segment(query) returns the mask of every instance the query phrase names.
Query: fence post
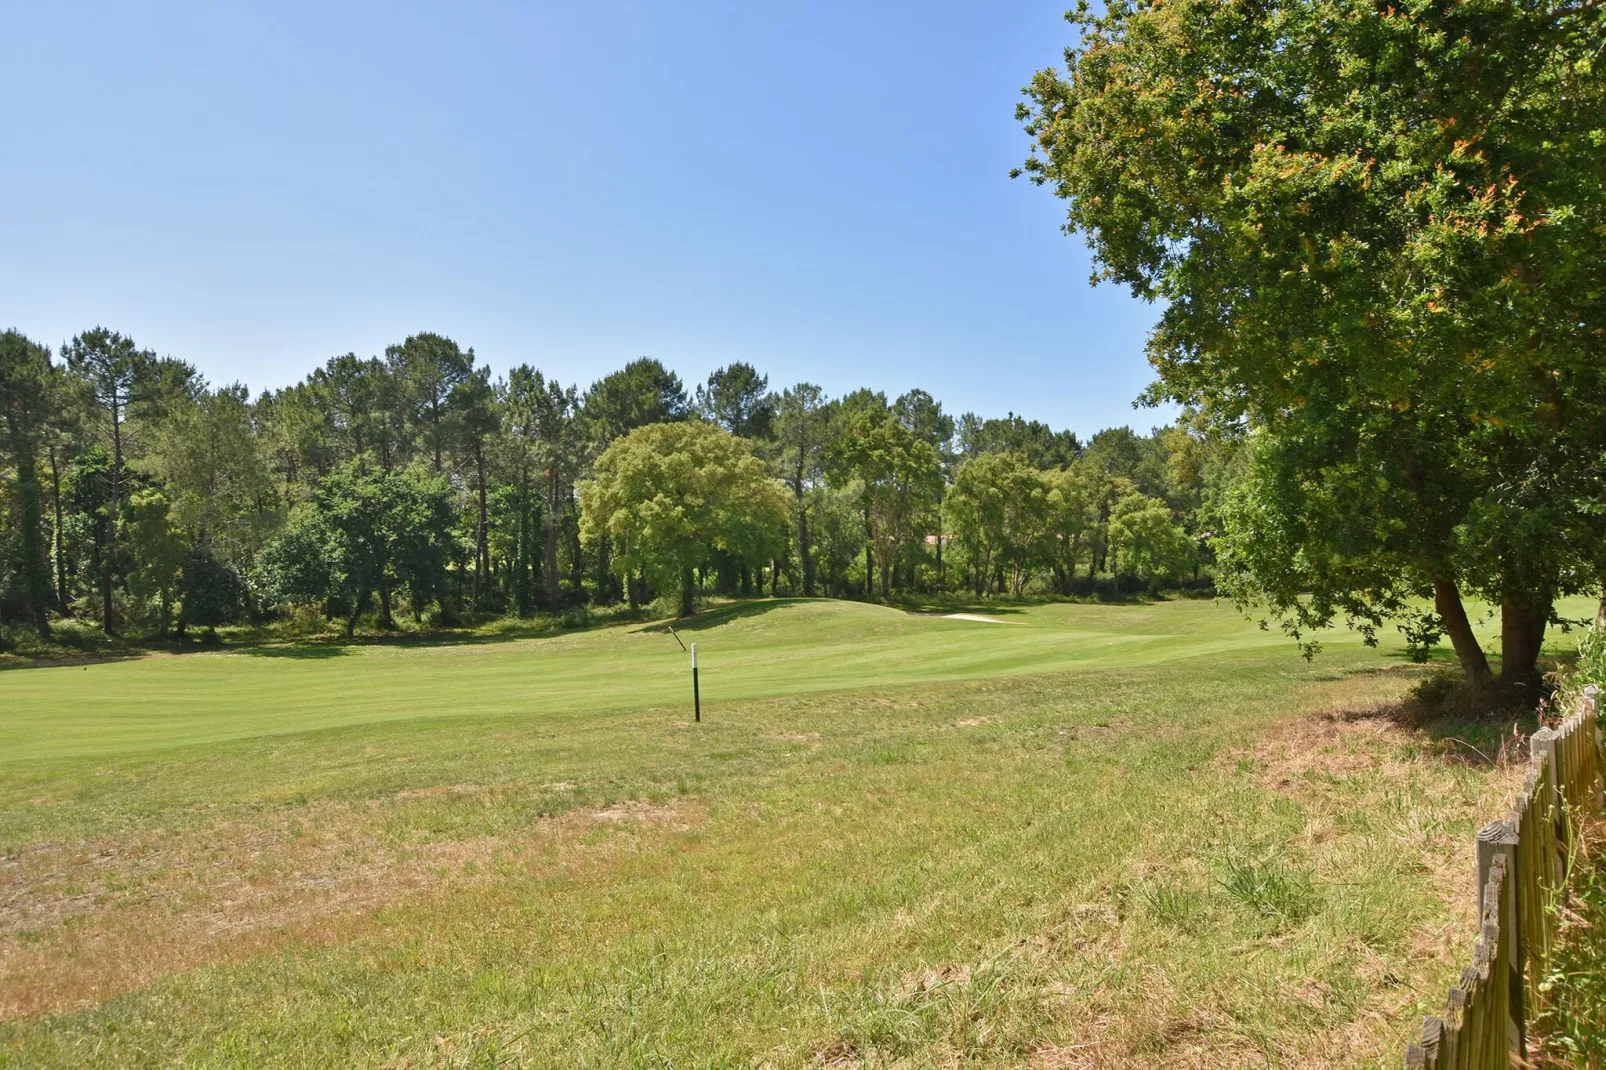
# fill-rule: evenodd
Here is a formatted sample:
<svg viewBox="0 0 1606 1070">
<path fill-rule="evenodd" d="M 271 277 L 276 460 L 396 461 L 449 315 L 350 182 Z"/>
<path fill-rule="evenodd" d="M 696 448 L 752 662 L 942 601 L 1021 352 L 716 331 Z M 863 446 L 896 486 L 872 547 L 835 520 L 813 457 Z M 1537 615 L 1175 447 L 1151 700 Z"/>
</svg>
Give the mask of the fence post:
<svg viewBox="0 0 1606 1070">
<path fill-rule="evenodd" d="M 1560 887 L 1566 876 L 1568 830 L 1562 782 L 1562 773 L 1558 761 L 1558 734 L 1555 729 L 1541 728 L 1530 737 L 1531 762 L 1535 768 L 1541 770 L 1541 778 L 1547 775 L 1542 771 L 1548 766 L 1548 790 L 1543 792 L 1544 798 L 1537 800 L 1542 806 L 1541 817 L 1550 822 L 1556 848 L 1554 856 L 1547 860 L 1547 871 L 1551 877 L 1553 887 Z"/>
<path fill-rule="evenodd" d="M 1601 721 L 1599 715 L 1599 687 L 1592 684 L 1584 687 L 1582 709 L 1588 730 L 1588 738 L 1594 743 L 1593 764 L 1595 775 L 1595 803 L 1598 810 L 1606 810 L 1606 761 L 1603 761 L 1602 749 L 1606 742 L 1603 738 Z"/>
<path fill-rule="evenodd" d="M 1503 859 L 1502 876 L 1497 895 L 1500 955 L 1495 958 L 1506 960 L 1505 977 L 1492 979 L 1491 984 L 1505 984 L 1508 994 L 1507 1003 L 1508 1013 L 1504 1028 L 1508 1051 L 1515 1053 L 1519 1061 L 1526 1055 L 1526 1026 L 1524 972 L 1524 952 L 1519 923 L 1520 909 L 1517 873 L 1517 833 L 1505 821 L 1495 821 L 1484 826 L 1477 834 L 1477 879 L 1480 898 L 1479 917 L 1489 909 L 1490 880 L 1497 858 Z"/>
</svg>

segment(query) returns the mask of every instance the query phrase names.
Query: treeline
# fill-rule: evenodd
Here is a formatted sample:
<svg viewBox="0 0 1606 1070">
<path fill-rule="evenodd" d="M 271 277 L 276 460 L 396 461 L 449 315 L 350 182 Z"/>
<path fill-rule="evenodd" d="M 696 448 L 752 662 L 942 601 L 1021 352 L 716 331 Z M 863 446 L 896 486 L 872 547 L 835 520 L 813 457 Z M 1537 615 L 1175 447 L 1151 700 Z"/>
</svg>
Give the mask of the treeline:
<svg viewBox="0 0 1606 1070">
<path fill-rule="evenodd" d="M 12 330 L 0 337 L 0 387 L 5 475 L 0 495 L 0 621 L 49 633 L 53 620 L 78 617 L 111 632 L 160 635 L 313 609 L 352 630 L 367 617 L 386 629 L 401 615 L 444 625 L 675 596 L 689 613 L 698 592 L 792 594 L 878 599 L 956 590 L 983 596 L 1032 592 L 1095 593 L 1198 578 L 1211 561 L 1205 535 L 1240 451 L 1235 442 L 1174 425 L 1145 436 L 1117 427 L 1085 441 L 1032 420 L 952 415 L 921 389 L 893 398 L 865 389 L 834 399 L 807 382 L 772 393 L 766 377 L 744 362 L 721 368 L 691 391 L 657 360 L 642 358 L 580 390 L 523 365 L 496 379 L 473 352 L 438 334 L 415 334 L 376 357 L 336 356 L 296 385 L 252 397 L 243 385 L 212 386 L 190 363 L 158 356 L 123 335 L 99 327 L 75 337 L 56 353 Z"/>
</svg>

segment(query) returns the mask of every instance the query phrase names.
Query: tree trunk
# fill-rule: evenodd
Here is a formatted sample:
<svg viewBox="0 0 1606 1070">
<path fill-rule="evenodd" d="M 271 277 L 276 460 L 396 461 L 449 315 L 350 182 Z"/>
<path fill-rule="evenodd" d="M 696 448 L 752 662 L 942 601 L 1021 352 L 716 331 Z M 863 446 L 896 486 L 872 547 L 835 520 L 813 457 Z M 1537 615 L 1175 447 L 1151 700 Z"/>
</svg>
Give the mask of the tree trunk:
<svg viewBox="0 0 1606 1070">
<path fill-rule="evenodd" d="M 798 514 L 798 533 L 800 561 L 803 577 L 804 594 L 809 597 L 813 597 L 815 592 L 815 576 L 807 522 L 807 508 L 800 498 Z"/>
<path fill-rule="evenodd" d="M 695 598 L 696 582 L 692 567 L 684 566 L 682 570 L 681 585 L 681 596 L 680 617 L 691 617 L 695 611 Z"/>
<path fill-rule="evenodd" d="M 1486 658 L 1471 627 L 1456 584 L 1452 578 L 1434 579 L 1435 607 L 1444 624 L 1467 681 L 1475 685 L 1486 684 L 1492 677 Z"/>
<path fill-rule="evenodd" d="M 101 573 L 101 585 L 103 618 L 102 627 L 105 634 L 114 634 L 112 574 L 110 559 L 112 551 L 108 535 L 107 544 L 102 548 L 103 558 Z"/>
<path fill-rule="evenodd" d="M 1537 663 L 1549 614 L 1549 607 L 1534 606 L 1530 601 L 1508 592 L 1502 599 L 1502 632 L 1501 679 L 1503 683 L 1526 686 L 1538 682 Z"/>
<path fill-rule="evenodd" d="M 597 592 L 595 601 L 601 605 L 615 605 L 618 595 L 615 585 L 617 579 L 611 571 L 612 551 L 611 538 L 605 531 L 598 540 L 595 567 L 596 588 Z"/>
<path fill-rule="evenodd" d="M 18 498 L 18 517 L 24 584 L 30 614 L 41 637 L 47 639 L 50 635 L 48 612 L 50 597 L 49 570 L 42 533 L 42 513 L 41 490 L 37 480 L 34 444 L 15 423 L 14 414 L 11 430 Z"/>
<path fill-rule="evenodd" d="M 394 625 L 391 604 L 391 591 L 388 583 L 382 580 L 379 587 L 381 606 L 381 613 L 380 626 L 384 629 L 391 629 Z"/>
<path fill-rule="evenodd" d="M 570 538 L 571 570 L 570 574 L 571 586 L 579 601 L 585 602 L 584 590 L 584 553 L 579 535 L 578 522 L 570 529 Z M 567 492 L 571 516 L 578 518 L 578 509 L 572 484 Z"/>
<path fill-rule="evenodd" d="M 559 591 L 558 592 L 559 577 L 557 565 L 557 553 L 558 539 L 555 487 L 546 511 L 546 534 L 543 565 L 548 611 L 556 612 L 558 607 Z"/>
<path fill-rule="evenodd" d="M 65 617 L 71 617 L 71 593 L 68 588 L 63 539 L 63 513 L 61 501 L 61 486 L 58 460 L 56 454 L 56 448 L 53 443 L 48 449 L 53 488 L 54 529 L 53 534 L 53 553 L 57 583 L 56 590 L 57 609 Z"/>
<path fill-rule="evenodd" d="M 1606 630 L 1606 577 L 1602 577 L 1602 593 L 1599 602 L 1595 622 L 1595 628 L 1598 630 Z"/>
<path fill-rule="evenodd" d="M 112 497 L 113 505 L 113 525 L 120 502 L 122 475 L 121 422 L 121 400 L 114 387 L 112 394 L 111 417 L 114 448 Z"/>
<path fill-rule="evenodd" d="M 869 505 L 867 498 L 863 511 L 866 537 L 865 554 L 866 579 L 865 588 L 867 601 L 875 602 L 875 571 L 872 547 L 873 541 L 873 531 Z"/>
<path fill-rule="evenodd" d="M 797 503 L 797 520 L 799 559 L 803 577 L 804 594 L 809 597 L 814 596 L 815 578 L 807 521 L 807 507 L 805 499 L 804 481 L 805 449 L 800 445 L 797 467 L 794 472 L 792 486 Z"/>
<path fill-rule="evenodd" d="M 478 488 L 478 518 L 476 540 L 475 580 L 473 597 L 475 612 L 479 613 L 481 593 L 485 579 L 485 574 L 489 569 L 487 526 L 488 508 L 483 442 L 475 440 L 475 454 Z"/>
<path fill-rule="evenodd" d="M 529 546 L 530 512 L 526 492 L 521 490 L 519 498 L 513 579 L 513 592 L 514 604 L 519 617 L 527 616 L 530 611 L 530 577 Z"/>
</svg>

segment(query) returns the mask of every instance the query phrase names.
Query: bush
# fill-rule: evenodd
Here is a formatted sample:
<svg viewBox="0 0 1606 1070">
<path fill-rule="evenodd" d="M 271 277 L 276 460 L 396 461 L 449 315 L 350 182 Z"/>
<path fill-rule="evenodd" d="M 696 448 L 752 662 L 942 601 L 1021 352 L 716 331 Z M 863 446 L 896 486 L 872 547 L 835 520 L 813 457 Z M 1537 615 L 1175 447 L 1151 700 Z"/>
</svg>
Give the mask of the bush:
<svg viewBox="0 0 1606 1070">
<path fill-rule="evenodd" d="M 1578 644 L 1578 659 L 1571 668 L 1559 671 L 1551 677 L 1556 689 L 1551 701 L 1552 708 L 1566 714 L 1576 709 L 1586 687 L 1595 686 L 1601 690 L 1601 707 L 1606 711 L 1606 631 L 1592 626 L 1581 634 Z"/>
<path fill-rule="evenodd" d="M 179 595 L 182 605 L 179 621 L 181 629 L 191 625 L 205 627 L 210 631 L 221 625 L 240 620 L 246 613 L 249 592 L 245 583 L 234 566 L 215 557 L 208 548 L 199 545 L 192 548 L 186 557 L 179 585 Z"/>
<path fill-rule="evenodd" d="M 320 604 L 329 596 L 333 583 L 332 569 L 326 550 L 327 532 L 316 513 L 305 512 L 299 514 L 263 546 L 256 559 L 255 582 L 261 599 L 265 607 Z"/>
</svg>

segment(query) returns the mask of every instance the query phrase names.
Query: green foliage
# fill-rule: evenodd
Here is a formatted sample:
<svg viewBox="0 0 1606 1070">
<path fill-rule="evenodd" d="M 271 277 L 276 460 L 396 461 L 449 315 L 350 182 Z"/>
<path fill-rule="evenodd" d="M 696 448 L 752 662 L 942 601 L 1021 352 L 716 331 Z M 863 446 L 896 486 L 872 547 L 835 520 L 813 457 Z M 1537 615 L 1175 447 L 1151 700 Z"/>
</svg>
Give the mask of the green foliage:
<svg viewBox="0 0 1606 1070">
<path fill-rule="evenodd" d="M 1067 593 L 1085 549 L 1091 554 L 1093 542 L 1100 532 L 1100 508 L 1104 495 L 1100 493 L 1107 480 L 1101 479 L 1102 473 L 1085 464 L 1074 464 L 1063 469 L 1047 471 L 1042 476 L 1044 486 L 1044 540 L 1046 563 L 1054 572 L 1060 593 Z"/>
<path fill-rule="evenodd" d="M 1113 573 L 1124 573 L 1153 582 L 1179 579 L 1198 562 L 1196 547 L 1164 500 L 1137 492 L 1129 478 L 1111 476 L 1100 457 L 1084 456 L 1062 469 L 1040 470 L 1022 453 L 979 453 L 958 466 L 945 511 L 971 574 L 969 583 L 977 596 L 1007 592 L 1018 596 L 1036 572 L 1052 571 L 1056 591 L 1069 595 L 1080 563 L 1086 558 L 1091 574 L 1101 562 Z"/>
<path fill-rule="evenodd" d="M 960 454 L 967 458 L 986 453 L 1008 452 L 1025 455 L 1033 466 L 1045 469 L 1066 467 L 1081 454 L 1082 448 L 1075 434 L 1069 431 L 1056 432 L 1043 422 L 1027 420 L 1011 412 L 1004 419 L 984 419 L 973 413 L 965 413 L 958 421 L 957 430 Z"/>
<path fill-rule="evenodd" d="M 52 393 L 56 390 L 57 372 L 50 362 L 48 351 L 12 329 L 0 334 L 0 417 L 4 422 L 5 437 L 0 448 L 0 456 L 8 459 L 16 475 L 16 508 L 12 528 L 17 534 L 14 556 L 22 575 L 20 587 L 30 618 L 42 638 L 49 635 L 48 613 L 54 600 L 44 545 L 42 494 L 36 464 L 38 437 L 48 421 Z"/>
<path fill-rule="evenodd" d="M 1086 235 L 1103 278 L 1165 303 L 1149 347 L 1160 380 L 1149 395 L 1193 406 L 1221 429 L 1259 432 L 1266 498 L 1234 497 L 1257 514 L 1239 526 L 1275 526 L 1279 554 L 1238 547 L 1239 592 L 1268 594 L 1268 606 L 1298 635 L 1344 612 L 1375 626 L 1431 586 L 1439 614 L 1470 679 L 1488 674 L 1460 600 L 1466 590 L 1505 606 L 1504 672 L 1519 679 L 1532 672 L 1536 636 L 1559 593 L 1593 585 L 1601 533 L 1580 503 L 1599 501 L 1603 384 L 1598 338 L 1606 325 L 1599 234 L 1606 219 L 1606 70 L 1597 60 L 1606 12 L 1594 5 L 1378 6 L 1353 0 L 1309 0 L 1268 9 L 1190 0 L 1162 5 L 1081 6 L 1070 17 L 1081 36 L 1063 71 L 1040 71 L 1020 112 L 1038 150 L 1024 170 L 1067 201 L 1070 226 Z M 1282 596 L 1295 576 L 1312 589 L 1312 612 Z"/>
<path fill-rule="evenodd" d="M 364 471 L 359 464 L 350 464 L 325 479 L 316 502 L 321 525 L 327 533 L 326 552 L 332 592 L 347 609 L 349 633 L 376 593 L 380 598 L 381 626 L 391 626 L 391 593 L 402 586 L 410 589 L 415 613 L 442 594 L 453 537 L 448 486 L 443 478 L 416 472 Z"/>
<path fill-rule="evenodd" d="M 1569 680 L 1572 685 L 1578 688 L 1597 686 L 1606 694 L 1606 630 L 1598 626 L 1587 630 L 1581 635 L 1578 646 L 1579 656 Z"/>
<path fill-rule="evenodd" d="M 148 455 L 140 465 L 161 481 L 171 502 L 174 523 L 231 560 L 247 561 L 276 516 L 262 504 L 273 499 L 270 476 L 252 425 L 248 394 L 243 386 L 202 391 L 195 399 L 175 402 L 154 434 Z"/>
<path fill-rule="evenodd" d="M 736 362 L 710 373 L 707 383 L 697 388 L 694 406 L 699 415 L 737 436 L 757 440 L 766 440 L 772 437 L 775 412 L 775 401 L 768 392 L 768 377 L 761 374 L 751 365 L 744 362 Z"/>
<path fill-rule="evenodd" d="M 539 497 L 545 530 L 542 559 L 547 609 L 556 609 L 559 603 L 559 581 L 558 562 L 560 527 L 584 458 L 584 430 L 580 422 L 580 403 L 576 387 L 564 387 L 524 364 L 512 370 L 505 388 L 504 401 L 508 430 L 511 438 L 510 453 L 525 498 Z"/>
<path fill-rule="evenodd" d="M 303 507 L 294 512 L 287 523 L 263 547 L 255 559 L 254 585 L 265 608 L 324 603 L 335 591 L 333 566 L 329 556 L 331 533 L 317 508 Z"/>
<path fill-rule="evenodd" d="M 948 501 L 948 514 L 959 542 L 967 552 L 972 569 L 972 585 L 977 597 L 1005 584 L 1010 594 L 1019 594 L 1035 563 L 1047 530 L 1048 488 L 1044 479 L 1023 453 L 981 453 L 959 465 Z"/>
<path fill-rule="evenodd" d="M 624 368 L 594 383 L 584 396 L 585 417 L 597 445 L 603 446 L 639 427 L 682 420 L 690 414 L 686 392 L 678 376 L 654 359 L 644 357 L 627 364 Z"/>
<path fill-rule="evenodd" d="M 815 515 L 818 528 L 818 513 L 813 508 L 823 477 L 823 457 L 833 413 L 820 387 L 810 383 L 801 383 L 784 391 L 774 402 L 775 414 L 772 424 L 775 440 L 777 472 L 792 490 L 796 515 L 795 543 L 799 584 L 803 594 L 814 595 L 818 564 L 811 534 L 811 512 Z M 847 568 L 844 561 L 827 575 L 837 577 Z"/>
<path fill-rule="evenodd" d="M 130 567 L 127 584 L 130 596 L 140 604 L 156 603 L 159 635 L 167 632 L 176 585 L 190 549 L 182 529 L 174 523 L 170 502 L 161 490 L 146 487 L 135 491 L 130 500 L 126 533 L 129 545 Z"/>
<path fill-rule="evenodd" d="M 213 630 L 218 626 L 234 622 L 242 618 L 248 610 L 248 592 L 245 582 L 233 565 L 217 557 L 204 545 L 197 544 L 191 547 L 184 558 L 177 592 L 182 605 L 179 618 L 180 627 L 197 626 Z"/>
<path fill-rule="evenodd" d="M 1108 535 L 1111 552 L 1127 570 L 1146 577 L 1178 577 L 1193 565 L 1194 545 L 1176 522 L 1169 507 L 1160 499 L 1134 492 L 1121 498 L 1111 507 Z"/>
<path fill-rule="evenodd" d="M 1585 688 L 1593 686 L 1599 693 L 1602 710 L 1606 715 L 1606 628 L 1598 623 L 1580 634 L 1577 644 L 1578 657 L 1571 665 L 1556 674 L 1555 691 L 1551 699 L 1551 707 L 1563 710 L 1575 709 L 1584 696 Z"/>
<path fill-rule="evenodd" d="M 711 424 L 687 422 L 639 427 L 614 443 L 597 459 L 594 477 L 580 485 L 582 533 L 588 544 L 609 537 L 617 549 L 614 566 L 623 577 L 638 569 L 644 571 L 655 585 L 682 590 L 682 612 L 689 614 L 692 607 L 691 571 L 710 564 L 718 551 L 754 566 L 770 558 L 778 548 L 790 513 L 785 491 L 742 440 Z"/>
<path fill-rule="evenodd" d="M 834 485 L 857 484 L 870 554 L 866 563 L 868 592 L 877 578 L 883 599 L 890 595 L 892 571 L 897 553 L 919 531 L 924 513 L 922 506 L 935 498 L 942 482 L 941 462 L 936 447 L 900 420 L 881 394 L 862 389 L 843 399 L 838 410 L 833 439 L 824 452 L 825 472 Z"/>
<path fill-rule="evenodd" d="M 1559 939 L 1539 984 L 1544 996 L 1543 1009 L 1531 1026 L 1531 1034 L 1538 1038 L 1543 1059 L 1534 1065 L 1592 1067 L 1606 1064 L 1606 973 L 1600 965 L 1606 960 L 1606 870 L 1597 857 L 1582 864 L 1559 928 Z"/>
<path fill-rule="evenodd" d="M 893 399 L 867 390 L 834 400 L 807 382 L 771 395 L 765 375 L 740 361 L 717 371 L 697 392 L 698 413 L 750 437 L 751 449 L 791 491 L 784 525 L 761 535 L 737 529 L 715 536 L 707 560 L 670 578 L 649 570 L 605 529 L 583 539 L 577 490 L 608 445 L 640 426 L 684 420 L 692 411 L 678 377 L 646 357 L 598 381 L 583 395 L 525 364 L 497 380 L 449 337 L 421 332 L 375 356 L 336 355 L 298 384 L 252 398 L 242 385 L 212 387 L 183 361 L 157 357 L 117 333 L 96 328 L 68 343 L 66 374 L 21 335 L 8 336 L 45 383 L 22 424 L 27 446 L 0 453 L 18 477 L 0 515 L 5 577 L 0 623 L 30 615 L 39 627 L 76 612 L 137 637 L 167 631 L 182 548 L 199 543 L 250 579 L 256 606 L 338 612 L 352 630 L 376 602 L 381 627 L 395 627 L 395 604 L 437 624 L 615 603 L 643 605 L 672 590 L 883 598 L 935 595 L 957 586 L 1012 593 L 1116 594 L 1129 556 L 1110 552 L 1111 506 L 1134 487 L 1164 500 L 1190 532 L 1212 487 L 1214 452 L 1198 426 L 1100 433 L 1086 458 L 1077 437 L 1022 418 L 954 420 L 931 394 L 914 388 Z M 986 491 L 976 479 L 954 504 L 945 500 L 960 463 L 1005 454 L 1028 490 L 1007 524 L 982 539 L 970 505 Z M 419 497 L 396 489 L 434 477 L 440 485 Z M 28 596 L 23 560 L 40 561 Z"/>
<path fill-rule="evenodd" d="M 385 353 L 392 379 L 399 393 L 402 414 L 408 428 L 414 433 L 425 453 L 431 455 L 436 472 L 442 471 L 444 452 L 457 437 L 460 409 L 452 404 L 453 394 L 473 373 L 474 354 L 472 348 L 465 352 L 453 340 L 437 334 L 426 332 L 407 338 L 403 343 L 389 347 Z"/>
<path fill-rule="evenodd" d="M 837 598 L 850 596 L 855 581 L 853 571 L 867 539 L 860 507 L 862 494 L 858 485 L 850 484 L 843 487 L 816 486 L 808 493 L 807 510 L 816 544 L 814 563 L 826 593 Z"/>
</svg>

